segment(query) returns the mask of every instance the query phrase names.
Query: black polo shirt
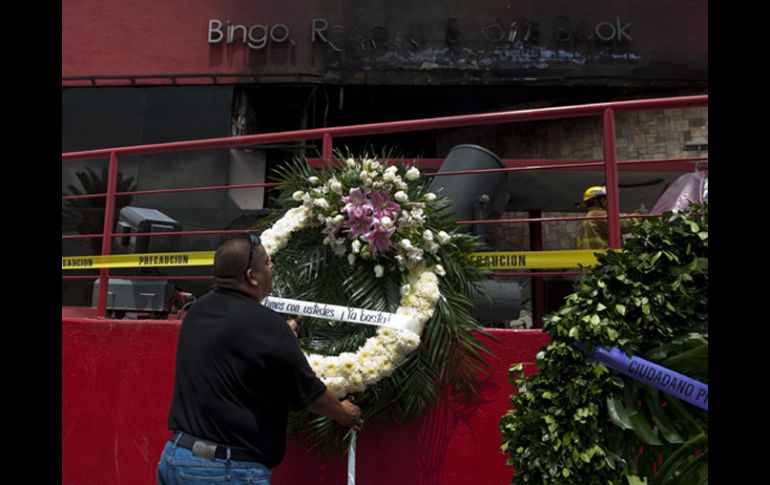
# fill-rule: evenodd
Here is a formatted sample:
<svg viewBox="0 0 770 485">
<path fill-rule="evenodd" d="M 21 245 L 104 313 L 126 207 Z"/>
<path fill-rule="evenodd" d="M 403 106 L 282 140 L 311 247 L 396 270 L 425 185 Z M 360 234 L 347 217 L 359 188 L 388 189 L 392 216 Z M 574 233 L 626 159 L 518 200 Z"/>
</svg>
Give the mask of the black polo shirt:
<svg viewBox="0 0 770 485">
<path fill-rule="evenodd" d="M 213 442 L 247 448 L 265 465 L 272 468 L 279 464 L 285 453 L 286 426 L 288 411 L 303 409 L 325 393 L 325 387 L 310 367 L 285 319 L 248 296 L 235 291 L 218 288 L 197 300 L 183 321 L 178 340 L 173 397 L 168 422 L 169 429 L 181 431 Z"/>
</svg>

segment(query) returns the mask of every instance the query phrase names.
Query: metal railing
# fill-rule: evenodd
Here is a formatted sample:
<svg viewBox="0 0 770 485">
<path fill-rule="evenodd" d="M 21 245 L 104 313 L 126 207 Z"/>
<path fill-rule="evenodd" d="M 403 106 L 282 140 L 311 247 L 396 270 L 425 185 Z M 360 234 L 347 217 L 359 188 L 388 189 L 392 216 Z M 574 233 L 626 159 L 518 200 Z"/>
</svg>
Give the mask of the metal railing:
<svg viewBox="0 0 770 485">
<path fill-rule="evenodd" d="M 396 133 L 520 122 L 598 116 L 602 117 L 604 152 L 604 160 L 504 160 L 505 168 L 425 174 L 429 176 L 447 176 L 465 174 L 509 172 L 523 170 L 560 169 L 592 169 L 604 167 L 606 175 L 607 197 L 608 245 L 615 250 L 621 248 L 618 172 L 620 168 L 656 167 L 660 170 L 682 171 L 697 161 L 707 161 L 707 157 L 678 158 L 655 160 L 618 161 L 616 153 L 615 114 L 619 112 L 689 108 L 707 106 L 708 95 L 601 103 L 573 106 L 522 110 L 323 128 L 273 133 L 93 150 L 63 153 L 62 162 L 109 158 L 107 193 L 61 197 L 63 201 L 78 199 L 102 197 L 106 198 L 103 230 L 102 234 L 62 235 L 62 239 L 102 238 L 101 255 L 111 255 L 112 238 L 126 235 L 111 232 L 115 216 L 115 204 L 117 196 L 219 190 L 261 187 L 274 187 L 281 184 L 268 183 L 153 190 L 126 192 L 116 192 L 120 157 L 199 150 L 247 147 L 264 144 L 318 140 L 322 140 L 322 157 L 319 163 L 331 163 L 334 138 Z M 545 222 L 592 219 L 584 217 L 541 218 L 536 212 L 533 217 L 522 219 L 503 219 L 484 221 L 458 221 L 458 224 L 493 224 L 530 223 L 533 230 L 532 250 L 542 250 L 541 224 Z M 99 275 L 98 315 L 106 315 L 109 269 L 102 268 Z M 220 230 L 216 231 L 191 231 L 132 233 L 132 236 L 191 235 L 247 232 L 251 230 Z M 535 290 L 542 294 L 542 276 L 579 273 L 572 272 L 526 272 L 519 275 L 536 278 L 539 288 Z M 93 276 L 63 276 L 64 279 L 85 279 Z M 438 167 L 437 160 L 430 159 L 426 165 Z M 518 276 L 511 273 L 492 273 L 501 276 Z M 649 217 L 655 214 L 648 214 L 622 217 Z M 136 279 L 149 279 L 153 277 L 132 277 Z M 184 277 L 190 279 L 207 277 Z"/>
</svg>

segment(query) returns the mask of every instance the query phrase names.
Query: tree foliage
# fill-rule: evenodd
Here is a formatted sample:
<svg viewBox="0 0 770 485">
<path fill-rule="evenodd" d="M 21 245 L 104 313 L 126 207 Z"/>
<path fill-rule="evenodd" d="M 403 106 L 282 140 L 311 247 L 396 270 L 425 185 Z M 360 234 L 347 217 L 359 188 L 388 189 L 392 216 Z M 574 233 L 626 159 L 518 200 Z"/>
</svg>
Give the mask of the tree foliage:
<svg viewBox="0 0 770 485">
<path fill-rule="evenodd" d="M 106 197 L 96 197 L 94 198 L 74 199 L 65 201 L 62 205 L 62 232 L 73 231 L 79 234 L 97 234 L 103 232 L 106 201 Z M 103 194 L 107 192 L 108 180 L 108 168 L 104 167 L 101 174 L 97 174 L 91 167 L 87 167 L 85 171 L 75 172 L 80 187 L 68 183 L 67 187 L 71 195 Z M 128 192 L 135 191 L 137 187 L 133 177 L 127 177 L 119 171 L 116 186 L 116 192 Z M 119 213 L 121 208 L 129 205 L 133 199 L 133 194 L 115 197 L 115 214 Z M 101 254 L 102 241 L 98 238 L 91 239 L 92 254 Z"/>
<path fill-rule="evenodd" d="M 708 383 L 708 204 L 691 206 L 691 212 L 669 213 L 636 224 L 622 252 L 609 251 L 598 257 L 598 264 L 585 273 L 563 307 L 545 318 L 544 330 L 551 335 L 551 343 L 535 357 L 538 373 L 525 378 L 523 363 L 511 367 L 511 382 L 519 392 L 511 396 L 512 409 L 501 418 L 502 451 L 510 454 L 508 461 L 515 468 L 512 483 L 617 484 L 707 483 L 708 457 L 708 412 L 611 371 L 590 357 L 594 345 L 618 348 L 704 382 Z M 584 343 L 589 352 L 583 353 L 570 343 L 574 340 Z"/>
</svg>

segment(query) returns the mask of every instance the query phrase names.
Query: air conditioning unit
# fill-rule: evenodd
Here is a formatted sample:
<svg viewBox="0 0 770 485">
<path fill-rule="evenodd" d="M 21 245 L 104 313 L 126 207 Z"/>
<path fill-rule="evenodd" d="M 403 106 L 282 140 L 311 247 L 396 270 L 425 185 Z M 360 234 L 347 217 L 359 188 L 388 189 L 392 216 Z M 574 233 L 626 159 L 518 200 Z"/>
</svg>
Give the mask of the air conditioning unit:
<svg viewBox="0 0 770 485">
<path fill-rule="evenodd" d="M 131 236 L 132 233 L 177 232 L 182 230 L 181 224 L 156 209 L 128 206 L 121 209 L 118 221 L 118 233 L 122 235 L 118 239 L 121 245 L 127 247 L 130 253 L 147 253 L 170 252 L 179 251 L 181 235 L 157 236 Z"/>
<path fill-rule="evenodd" d="M 174 285 L 168 281 L 134 280 L 115 278 L 110 278 L 108 283 L 107 302 L 106 306 L 107 310 L 119 312 L 139 312 L 168 313 L 175 290 Z M 92 307 L 97 307 L 100 281 L 96 280 L 93 287 L 92 298 Z"/>
</svg>

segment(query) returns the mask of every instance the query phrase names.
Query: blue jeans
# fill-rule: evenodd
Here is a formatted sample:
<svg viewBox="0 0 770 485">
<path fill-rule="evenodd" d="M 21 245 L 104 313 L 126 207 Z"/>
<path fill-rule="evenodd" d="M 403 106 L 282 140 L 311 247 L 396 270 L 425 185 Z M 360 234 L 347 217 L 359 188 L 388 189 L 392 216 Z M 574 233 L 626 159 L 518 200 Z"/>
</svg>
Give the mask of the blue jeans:
<svg viewBox="0 0 770 485">
<path fill-rule="evenodd" d="M 241 485 L 270 485 L 271 469 L 257 462 L 219 459 L 211 460 L 194 456 L 190 450 L 177 446 L 169 440 L 165 446 L 157 470 L 157 485 L 180 485 L 193 484 L 197 485 L 212 484 Z"/>
</svg>

